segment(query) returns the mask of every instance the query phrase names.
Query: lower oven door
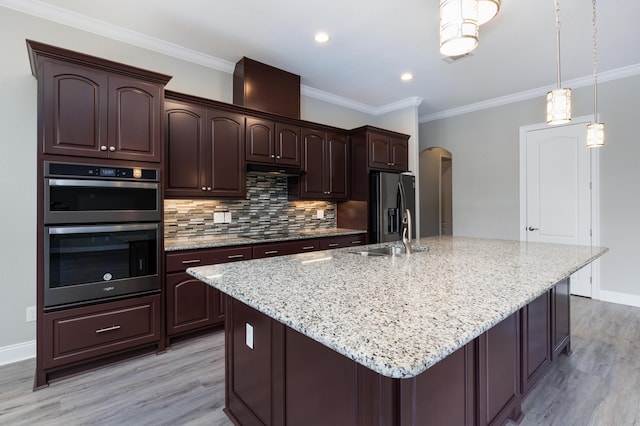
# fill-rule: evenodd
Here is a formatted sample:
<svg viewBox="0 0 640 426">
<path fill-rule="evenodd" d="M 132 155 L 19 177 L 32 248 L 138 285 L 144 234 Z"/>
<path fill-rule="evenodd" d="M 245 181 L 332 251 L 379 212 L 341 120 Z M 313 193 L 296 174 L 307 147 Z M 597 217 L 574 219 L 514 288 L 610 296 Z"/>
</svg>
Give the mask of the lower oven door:
<svg viewBox="0 0 640 426">
<path fill-rule="evenodd" d="M 44 284 L 44 306 L 49 309 L 80 304 L 99 300 L 160 290 L 159 266 L 159 237 L 160 227 L 158 223 L 106 225 L 96 226 L 67 226 L 45 227 L 44 255 L 45 259 Z"/>
</svg>

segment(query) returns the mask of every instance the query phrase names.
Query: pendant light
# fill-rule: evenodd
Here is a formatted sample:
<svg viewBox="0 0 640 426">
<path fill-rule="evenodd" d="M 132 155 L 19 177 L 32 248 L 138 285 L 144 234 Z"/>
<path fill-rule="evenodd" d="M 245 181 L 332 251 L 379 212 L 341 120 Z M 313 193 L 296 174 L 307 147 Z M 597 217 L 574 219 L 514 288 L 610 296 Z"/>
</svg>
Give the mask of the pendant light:
<svg viewBox="0 0 640 426">
<path fill-rule="evenodd" d="M 470 52 L 476 48 L 478 44 L 478 8 L 476 0 L 440 0 L 440 52 L 446 56 L 461 56 Z"/>
<path fill-rule="evenodd" d="M 597 108 L 597 36 L 596 13 L 596 0 L 592 0 L 592 11 L 593 33 L 593 51 L 592 55 L 593 63 L 594 91 L 594 114 L 593 123 L 587 126 L 587 145 L 589 148 L 600 147 L 604 146 L 605 138 L 604 123 L 598 123 Z"/>
<path fill-rule="evenodd" d="M 478 14 L 478 25 L 482 25 L 488 22 L 492 19 L 498 14 L 500 6 L 500 0 L 477 0 Z"/>
<path fill-rule="evenodd" d="M 547 100 L 547 115 L 546 120 L 547 124 L 552 125 L 564 124 L 571 121 L 571 89 L 561 88 L 560 46 L 560 17 L 559 0 L 555 0 L 556 34 L 556 49 L 557 71 L 557 88 L 547 93 L 546 102 Z"/>
</svg>

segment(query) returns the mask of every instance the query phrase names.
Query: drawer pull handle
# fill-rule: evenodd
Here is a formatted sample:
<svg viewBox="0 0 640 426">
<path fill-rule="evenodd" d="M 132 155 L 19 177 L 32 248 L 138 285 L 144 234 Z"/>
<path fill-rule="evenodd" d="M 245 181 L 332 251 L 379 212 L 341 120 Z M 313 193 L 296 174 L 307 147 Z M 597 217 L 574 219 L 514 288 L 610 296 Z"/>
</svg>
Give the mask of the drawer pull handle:
<svg viewBox="0 0 640 426">
<path fill-rule="evenodd" d="M 196 259 L 192 260 L 186 260 L 182 261 L 182 264 L 186 265 L 187 264 L 192 264 L 199 263 L 202 261 L 199 259 Z"/>
<path fill-rule="evenodd" d="M 306 250 L 314 249 L 316 247 L 314 246 L 305 246 L 301 249 Z"/>
<path fill-rule="evenodd" d="M 242 254 L 238 254 L 234 255 L 228 255 L 227 258 L 230 259 L 235 259 L 242 258 L 245 256 Z"/>
<path fill-rule="evenodd" d="M 113 331 L 120 329 L 122 327 L 119 325 L 115 325 L 108 327 L 99 329 L 95 331 L 98 334 L 106 332 Z"/>
<path fill-rule="evenodd" d="M 338 243 L 331 243 L 327 246 L 331 247 L 335 247 L 339 245 Z"/>
<path fill-rule="evenodd" d="M 354 240 L 356 241 L 352 241 L 351 244 L 360 244 L 363 242 L 360 240 Z"/>
<path fill-rule="evenodd" d="M 265 251 L 264 253 L 265 255 L 276 254 L 278 253 L 278 250 L 271 250 L 269 251 Z"/>
</svg>

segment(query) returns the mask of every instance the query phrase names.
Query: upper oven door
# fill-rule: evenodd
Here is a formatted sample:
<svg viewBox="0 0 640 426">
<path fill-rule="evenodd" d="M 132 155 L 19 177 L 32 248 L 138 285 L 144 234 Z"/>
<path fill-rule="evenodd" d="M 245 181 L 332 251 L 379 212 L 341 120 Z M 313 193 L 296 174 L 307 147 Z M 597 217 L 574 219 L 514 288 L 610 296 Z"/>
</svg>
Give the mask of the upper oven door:
<svg viewBox="0 0 640 426">
<path fill-rule="evenodd" d="M 161 222 L 160 195 L 159 182 L 141 182 L 98 180 L 55 178 L 46 178 L 44 192 L 44 224 L 71 224 L 94 223 L 135 222 Z"/>
</svg>

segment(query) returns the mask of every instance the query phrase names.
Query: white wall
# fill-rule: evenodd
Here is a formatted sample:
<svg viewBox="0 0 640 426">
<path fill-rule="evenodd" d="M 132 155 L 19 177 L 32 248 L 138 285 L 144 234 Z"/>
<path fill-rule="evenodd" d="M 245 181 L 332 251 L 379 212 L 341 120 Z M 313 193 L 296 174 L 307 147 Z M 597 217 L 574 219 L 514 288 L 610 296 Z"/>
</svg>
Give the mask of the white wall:
<svg viewBox="0 0 640 426">
<path fill-rule="evenodd" d="M 519 240 L 519 127 L 544 122 L 544 97 L 529 100 L 453 117 L 420 124 L 420 150 L 435 146 L 443 147 L 453 153 L 453 226 L 455 235 L 460 235 Z M 637 223 L 640 206 L 640 144 L 638 136 L 638 113 L 637 100 L 640 96 L 640 75 L 599 84 L 599 110 L 601 121 L 606 122 L 607 144 L 599 153 L 600 161 L 601 244 L 611 249 L 601 260 L 601 299 L 620 301 L 640 306 L 640 281 L 635 267 L 640 255 L 640 228 Z M 574 89 L 574 116 L 592 115 L 592 87 Z"/>
<path fill-rule="evenodd" d="M 36 81 L 30 70 L 25 39 L 30 39 L 174 76 L 166 87 L 168 89 L 226 102 L 232 102 L 232 78 L 230 74 L 78 30 L 56 23 L 0 7 L 0 26 L 2 33 L 0 40 L 0 92 L 4 100 L 0 105 L 0 146 L 2 150 L 0 157 L 0 176 L 2 204 L 0 211 L 0 264 L 2 296 L 0 300 L 0 364 L 10 358 L 15 346 L 29 346 L 28 351 L 34 351 L 35 323 L 25 323 L 25 308 L 36 304 L 36 173 L 37 153 L 36 110 L 37 92 Z M 302 119 L 348 129 L 367 124 L 377 125 L 377 117 L 303 96 L 301 100 Z M 384 121 L 394 128 L 406 126 L 403 118 L 400 125 L 390 118 Z"/>
</svg>

